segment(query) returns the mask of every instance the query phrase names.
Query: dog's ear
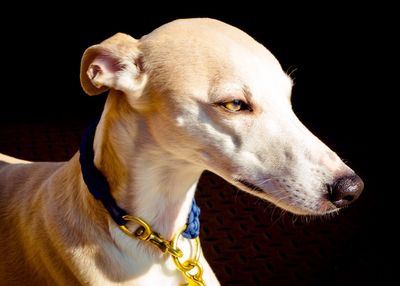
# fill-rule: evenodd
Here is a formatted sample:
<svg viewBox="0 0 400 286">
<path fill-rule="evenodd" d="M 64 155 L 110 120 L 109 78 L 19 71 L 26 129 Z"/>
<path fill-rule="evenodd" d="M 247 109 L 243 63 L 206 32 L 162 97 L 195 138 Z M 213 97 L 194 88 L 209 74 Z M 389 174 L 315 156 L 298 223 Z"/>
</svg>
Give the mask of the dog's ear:
<svg viewBox="0 0 400 286">
<path fill-rule="evenodd" d="M 92 95 L 97 95 L 109 89 L 119 90 L 127 94 L 135 94 L 144 87 L 147 78 L 143 68 L 143 60 L 138 45 L 139 41 L 126 34 L 118 33 L 99 44 L 90 47 L 84 52 L 81 63 L 81 67 L 80 78 L 82 87 L 87 94 Z"/>
</svg>

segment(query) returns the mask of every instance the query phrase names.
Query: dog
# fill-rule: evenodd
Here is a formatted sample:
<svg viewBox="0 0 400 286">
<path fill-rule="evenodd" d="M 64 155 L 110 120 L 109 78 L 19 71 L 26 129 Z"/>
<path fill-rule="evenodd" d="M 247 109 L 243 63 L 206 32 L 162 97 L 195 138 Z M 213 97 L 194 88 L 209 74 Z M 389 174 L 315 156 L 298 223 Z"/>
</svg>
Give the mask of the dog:
<svg viewBox="0 0 400 286">
<path fill-rule="evenodd" d="M 160 285 L 221 285 L 199 248 L 179 235 L 186 223 L 199 178 L 204 170 L 209 170 L 240 189 L 272 203 L 283 209 L 298 215 L 323 215 L 336 212 L 356 200 L 363 190 L 363 182 L 338 156 L 316 137 L 301 123 L 292 110 L 290 100 L 292 80 L 282 69 L 277 59 L 262 45 L 239 29 L 214 19 L 197 18 L 175 20 L 156 29 L 138 40 L 126 34 L 118 33 L 99 44 L 89 47 L 83 54 L 81 65 L 81 82 L 83 90 L 89 95 L 97 95 L 109 91 L 100 120 L 93 130 L 94 140 L 87 143 L 94 158 L 85 159 L 106 179 L 112 201 L 129 215 L 142 220 L 122 216 L 127 220 L 126 226 L 119 226 L 103 203 L 90 193 L 82 165 L 82 148 L 67 162 L 29 162 L 1 155 L 0 171 L 0 280 L 3 285 L 131 285 L 139 286 Z M 185 272 L 176 265 L 175 258 L 182 255 L 170 254 L 178 248 L 189 260 L 177 263 L 192 270 Z M 141 233 L 146 231 L 151 228 L 152 238 L 140 239 Z M 199 258 L 190 260 L 192 253 Z"/>
</svg>

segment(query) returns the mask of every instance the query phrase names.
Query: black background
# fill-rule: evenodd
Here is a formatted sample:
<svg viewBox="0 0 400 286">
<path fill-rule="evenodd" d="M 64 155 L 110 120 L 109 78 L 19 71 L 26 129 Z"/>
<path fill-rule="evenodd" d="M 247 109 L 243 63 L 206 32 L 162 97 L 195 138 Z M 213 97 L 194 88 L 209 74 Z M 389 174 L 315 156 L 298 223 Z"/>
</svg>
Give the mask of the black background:
<svg viewBox="0 0 400 286">
<path fill-rule="evenodd" d="M 380 2 L 379 6 L 373 3 L 350 6 L 337 3 L 313 6 L 285 3 L 279 8 L 256 5 L 250 3 L 230 4 L 220 9 L 205 3 L 189 3 L 178 5 L 149 3 L 148 5 L 135 3 L 128 5 L 119 1 L 105 6 L 98 3 L 88 8 L 67 6 L 63 4 L 40 6 L 36 3 L 2 10 L 4 16 L 1 20 L 2 92 L 0 99 L 0 121 L 5 122 L 51 120 L 58 118 L 90 117 L 100 112 L 105 96 L 88 98 L 81 89 L 79 79 L 80 58 L 86 48 L 101 41 L 117 32 L 124 32 L 138 38 L 163 24 L 176 18 L 205 17 L 216 18 L 238 27 L 266 46 L 280 61 L 284 70 L 291 72 L 295 80 L 292 100 L 295 112 L 309 129 L 336 151 L 365 181 L 365 192 L 357 203 L 367 215 L 363 233 L 358 237 L 360 245 L 365 245 L 365 250 L 376 274 L 374 281 L 394 282 L 395 268 L 391 260 L 398 248 L 395 232 L 397 228 L 397 185 L 396 176 L 391 174 L 396 168 L 396 150 L 394 137 L 398 130 L 394 126 L 396 111 L 394 101 L 398 94 L 395 88 L 397 73 L 389 70 L 396 68 L 393 42 L 399 35 L 396 31 L 394 9 Z M 369 275 L 355 266 L 355 275 Z"/>
</svg>

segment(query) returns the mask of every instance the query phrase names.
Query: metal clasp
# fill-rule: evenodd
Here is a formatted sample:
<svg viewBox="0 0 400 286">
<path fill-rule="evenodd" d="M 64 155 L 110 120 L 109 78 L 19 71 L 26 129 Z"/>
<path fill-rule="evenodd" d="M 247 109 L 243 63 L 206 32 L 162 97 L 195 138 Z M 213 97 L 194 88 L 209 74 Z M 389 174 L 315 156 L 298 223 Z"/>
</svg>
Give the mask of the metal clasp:
<svg viewBox="0 0 400 286">
<path fill-rule="evenodd" d="M 168 253 L 175 257 L 180 258 L 183 256 L 183 252 L 178 248 L 173 247 L 169 241 L 165 239 L 157 232 L 153 232 L 151 228 L 145 221 L 140 218 L 128 215 L 126 215 L 122 218 L 127 221 L 131 221 L 141 226 L 136 229 L 136 231 L 132 233 L 126 226 L 119 226 L 122 231 L 128 235 L 144 241 L 148 241 L 156 246 L 164 253 Z"/>
<path fill-rule="evenodd" d="M 164 253 L 169 253 L 172 257 L 177 269 L 182 272 L 187 279 L 188 283 L 181 285 L 196 286 L 205 286 L 205 283 L 202 277 L 203 273 L 203 268 L 199 261 L 200 255 L 200 241 L 198 237 L 194 239 L 190 240 L 193 250 L 192 258 L 189 258 L 182 262 L 178 259 L 183 257 L 183 253 L 178 246 L 178 241 L 183 231 L 185 230 L 186 226 L 176 233 L 171 241 L 166 240 L 158 232 L 153 232 L 150 226 L 145 221 L 138 217 L 128 215 L 124 215 L 123 219 L 139 225 L 135 232 L 131 232 L 125 225 L 119 226 L 121 230 L 129 236 L 145 241 L 149 241 L 160 249 Z"/>
</svg>

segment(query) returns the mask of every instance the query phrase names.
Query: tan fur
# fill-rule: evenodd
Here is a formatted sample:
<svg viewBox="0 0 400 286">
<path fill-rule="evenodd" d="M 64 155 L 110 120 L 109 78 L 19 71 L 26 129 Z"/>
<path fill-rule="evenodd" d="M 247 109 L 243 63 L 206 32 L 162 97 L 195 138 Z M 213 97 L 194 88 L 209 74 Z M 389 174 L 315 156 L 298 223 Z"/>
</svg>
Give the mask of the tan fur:
<svg viewBox="0 0 400 286">
<path fill-rule="evenodd" d="M 169 240 L 185 223 L 198 180 L 204 170 L 212 171 L 243 190 L 254 194 L 294 213 L 320 215 L 338 210 L 327 198 L 325 186 L 339 176 L 354 173 L 333 152 L 303 126 L 294 114 L 290 104 L 291 80 L 282 70 L 278 62 L 268 50 L 249 36 L 236 28 L 212 19 L 187 19 L 168 23 L 138 40 L 124 34 L 119 33 L 99 44 L 88 48 L 82 57 L 81 82 L 83 89 L 91 96 L 110 90 L 95 137 L 95 164 L 107 178 L 116 202 L 129 213 L 143 218 L 157 231 Z M 0 170 L 0 283 L 7 285 L 97 285 L 174 286 L 187 282 L 182 274 L 176 270 L 169 256 L 163 254 L 152 245 L 129 237 L 119 230 L 101 204 L 92 197 L 82 179 L 78 152 L 70 161 L 62 163 L 31 163 L 1 155 Z M 236 99 L 252 105 L 252 111 L 228 112 L 223 104 Z M 202 254 L 200 259 L 204 267 L 204 278 L 207 286 L 220 284 Z M 257 186 L 257 190 L 243 184 L 243 179 Z M 181 245 L 186 254 L 189 250 L 188 245 Z"/>
</svg>

